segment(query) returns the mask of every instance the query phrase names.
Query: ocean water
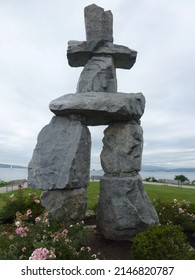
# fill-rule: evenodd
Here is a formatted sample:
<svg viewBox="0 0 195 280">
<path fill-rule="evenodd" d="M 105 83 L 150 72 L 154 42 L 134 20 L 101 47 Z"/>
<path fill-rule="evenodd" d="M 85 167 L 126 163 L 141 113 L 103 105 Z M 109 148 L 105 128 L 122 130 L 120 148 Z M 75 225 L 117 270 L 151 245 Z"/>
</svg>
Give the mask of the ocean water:
<svg viewBox="0 0 195 280">
<path fill-rule="evenodd" d="M 10 181 L 14 180 L 27 179 L 28 174 L 28 170 L 27 169 L 13 168 L 0 168 L 0 180 L 3 181 Z"/>
<path fill-rule="evenodd" d="M 143 180 L 144 179 L 149 177 L 153 177 L 157 179 L 169 179 L 174 180 L 174 177 L 177 175 L 183 174 L 185 176 L 191 181 L 195 180 L 195 172 L 161 172 L 157 171 L 145 172 L 141 171 L 140 174 Z M 8 168 L 0 168 L 0 180 L 5 181 L 17 180 L 22 179 L 27 179 L 28 174 L 28 170 L 26 169 Z"/>
</svg>

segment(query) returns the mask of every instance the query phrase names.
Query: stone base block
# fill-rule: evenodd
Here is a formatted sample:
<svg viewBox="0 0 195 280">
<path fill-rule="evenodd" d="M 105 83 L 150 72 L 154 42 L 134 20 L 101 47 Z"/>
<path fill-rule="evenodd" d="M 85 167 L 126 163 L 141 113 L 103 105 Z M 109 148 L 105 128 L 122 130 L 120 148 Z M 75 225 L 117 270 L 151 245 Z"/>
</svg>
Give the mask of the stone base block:
<svg viewBox="0 0 195 280">
<path fill-rule="evenodd" d="M 74 189 L 72 190 L 68 189 L 62 190 L 58 190 L 44 191 L 41 196 L 41 202 L 48 212 L 50 214 L 51 218 L 64 224 L 68 225 L 80 222 L 84 219 L 86 211 L 87 199 L 87 192 L 85 188 L 80 188 L 82 189 Z"/>
<path fill-rule="evenodd" d="M 158 218 L 157 214 L 148 197 L 144 189 L 140 175 L 137 175 L 132 177 L 108 177 L 104 176 L 100 181 L 100 194 L 98 208 L 97 227 L 99 231 L 106 239 L 117 240 L 132 240 L 135 235 L 136 234 L 146 229 L 149 225 L 158 224 Z"/>
</svg>

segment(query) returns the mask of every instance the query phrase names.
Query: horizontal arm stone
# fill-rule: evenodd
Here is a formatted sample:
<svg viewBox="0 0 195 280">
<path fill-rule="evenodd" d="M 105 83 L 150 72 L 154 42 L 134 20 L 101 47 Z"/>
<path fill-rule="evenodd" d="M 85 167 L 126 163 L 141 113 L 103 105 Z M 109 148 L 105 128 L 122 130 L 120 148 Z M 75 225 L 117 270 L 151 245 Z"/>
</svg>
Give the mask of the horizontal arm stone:
<svg viewBox="0 0 195 280">
<path fill-rule="evenodd" d="M 145 106 L 145 98 L 142 93 L 132 93 L 128 94 L 124 93 L 92 92 L 84 92 L 86 93 L 72 94 L 68 94 L 60 97 L 52 101 L 49 106 L 51 111 L 55 114 L 59 116 L 67 116 L 72 114 L 76 114 L 84 116 L 86 121 L 86 125 L 106 125 L 112 122 L 119 121 L 123 121 L 134 120 L 138 122 L 144 112 Z"/>
<path fill-rule="evenodd" d="M 123 46 L 114 44 L 110 42 L 104 42 L 103 45 L 96 49 L 92 51 L 91 52 L 87 46 L 87 42 L 85 41 L 69 41 L 68 44 L 67 56 L 68 60 L 70 66 L 75 67 L 77 67 L 84 66 L 90 58 L 94 55 L 112 55 L 114 60 L 115 67 L 117 68 L 130 69 L 134 64 L 136 60 L 137 52 L 128 48 L 128 47 Z"/>
</svg>

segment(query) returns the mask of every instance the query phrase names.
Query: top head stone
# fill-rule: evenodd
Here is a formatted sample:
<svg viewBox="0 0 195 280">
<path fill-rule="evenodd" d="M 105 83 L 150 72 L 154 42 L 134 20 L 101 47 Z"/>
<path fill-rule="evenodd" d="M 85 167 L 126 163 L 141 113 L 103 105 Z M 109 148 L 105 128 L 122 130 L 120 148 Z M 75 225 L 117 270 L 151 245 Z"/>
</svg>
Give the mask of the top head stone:
<svg viewBox="0 0 195 280">
<path fill-rule="evenodd" d="M 86 33 L 87 41 L 82 42 L 78 41 L 69 41 L 68 46 L 67 54 L 68 62 L 71 67 L 76 67 L 85 66 L 90 59 L 94 56 L 112 56 L 114 60 L 114 67 L 117 68 L 130 69 L 134 64 L 136 60 L 137 52 L 126 47 L 119 45 L 113 44 L 113 17 L 111 11 L 104 11 L 104 9 L 93 4 L 84 8 Z"/>
<path fill-rule="evenodd" d="M 94 4 L 93 4 L 86 7 L 85 6 L 84 13 L 85 21 L 86 35 L 87 43 L 89 50 L 93 50 L 98 47 L 104 42 L 106 41 L 111 42 L 113 42 L 113 16 L 111 12 L 112 11 L 104 11 L 104 9 Z"/>
</svg>

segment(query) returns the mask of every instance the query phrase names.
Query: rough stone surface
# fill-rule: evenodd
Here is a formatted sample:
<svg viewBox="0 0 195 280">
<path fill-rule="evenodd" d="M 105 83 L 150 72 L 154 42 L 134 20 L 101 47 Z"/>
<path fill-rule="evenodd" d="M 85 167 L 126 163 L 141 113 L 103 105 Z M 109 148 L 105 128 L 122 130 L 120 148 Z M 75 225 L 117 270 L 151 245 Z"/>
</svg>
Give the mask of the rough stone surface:
<svg viewBox="0 0 195 280">
<path fill-rule="evenodd" d="M 99 41 L 103 41 L 101 40 L 113 42 L 113 16 L 111 12 L 112 11 L 104 11 L 104 9 L 94 4 L 93 4 L 86 7 L 85 6 L 84 12 L 85 22 L 86 36 L 88 44 L 90 49 L 94 49 L 98 45 Z"/>
<path fill-rule="evenodd" d="M 113 57 L 114 61 L 115 68 L 119 68 L 128 69 L 132 68 L 132 67 L 136 61 L 137 53 L 135 50 L 130 49 L 127 47 L 121 45 L 117 45 L 110 42 L 105 42 L 93 51 L 89 50 L 88 46 L 86 41 L 77 41 L 73 40 L 68 42 L 67 58 L 68 58 L 69 65 L 72 67 L 77 67 L 84 66 L 91 57 L 95 55 L 110 55 Z"/>
<path fill-rule="evenodd" d="M 108 126 L 104 132 L 103 144 L 103 149 L 101 153 L 101 164 L 105 174 L 118 174 L 119 177 L 121 173 L 136 173 L 141 170 L 141 164 L 143 145 L 143 131 L 140 125 L 134 122 L 116 122 L 118 123 L 113 123 Z"/>
<path fill-rule="evenodd" d="M 86 210 L 87 200 L 87 193 L 86 188 L 82 188 L 78 189 L 70 189 L 60 190 L 44 191 L 41 196 L 41 202 L 42 204 L 46 209 L 52 218 L 67 225 L 82 221 L 84 219 Z"/>
<path fill-rule="evenodd" d="M 83 115 L 86 119 L 86 125 L 105 125 L 117 121 L 127 121 L 133 119 L 138 122 L 144 112 L 145 106 L 145 97 L 140 93 L 133 93 L 129 94 L 123 93 L 118 93 L 92 92 L 86 92 L 88 93 L 72 94 L 68 94 L 60 97 L 52 101 L 49 106 L 51 111 L 57 115 L 64 116 L 71 114 L 79 114 Z"/>
<path fill-rule="evenodd" d="M 100 181 L 101 186 L 98 207 L 97 229 L 105 238 L 115 240 L 132 240 L 135 234 L 146 229 L 150 225 L 158 223 L 158 217 L 145 192 L 139 172 L 141 165 L 141 159 L 143 144 L 143 132 L 139 124 L 145 108 L 145 99 L 142 93 L 130 94 L 117 92 L 116 68 L 130 69 L 136 61 L 137 52 L 126 47 L 113 44 L 113 17 L 111 12 L 93 4 L 85 8 L 86 42 L 69 41 L 67 55 L 69 65 L 74 67 L 85 66 L 78 81 L 76 94 L 68 94 L 60 97 L 50 103 L 49 108 L 56 116 L 40 132 L 31 162 L 29 163 L 28 178 L 29 187 L 45 190 L 40 199 L 52 218 L 66 224 L 72 224 L 80 221 L 85 217 L 87 196 L 85 191 L 89 179 L 91 138 L 87 125 L 110 125 L 105 131 L 103 150 L 101 154 L 101 162 L 106 175 Z"/>
<path fill-rule="evenodd" d="M 69 119 L 65 117 L 53 117 L 50 123 L 43 128 L 39 134 L 36 147 L 34 151 L 33 156 L 28 168 L 28 183 L 29 187 L 39 189 L 48 190 L 70 188 L 84 188 L 87 186 L 89 178 L 90 162 L 90 157 L 91 141 L 89 129 L 79 121 Z"/>
<path fill-rule="evenodd" d="M 114 66 L 113 59 L 111 56 L 104 57 L 100 56 L 93 56 L 87 63 L 82 71 L 77 85 L 77 89 L 76 92 L 78 93 L 85 92 L 89 92 L 93 91 L 98 92 L 117 92 L 117 88 L 116 71 Z"/>
<path fill-rule="evenodd" d="M 143 186 L 141 178 L 139 175 L 131 177 L 103 177 L 100 181 L 100 194 L 98 208 L 97 228 L 100 233 L 107 239 L 116 240 L 132 240 L 135 234 L 142 231 L 146 229 L 149 225 L 158 224 L 158 217 L 154 208 L 150 202 L 146 193 Z"/>
</svg>

